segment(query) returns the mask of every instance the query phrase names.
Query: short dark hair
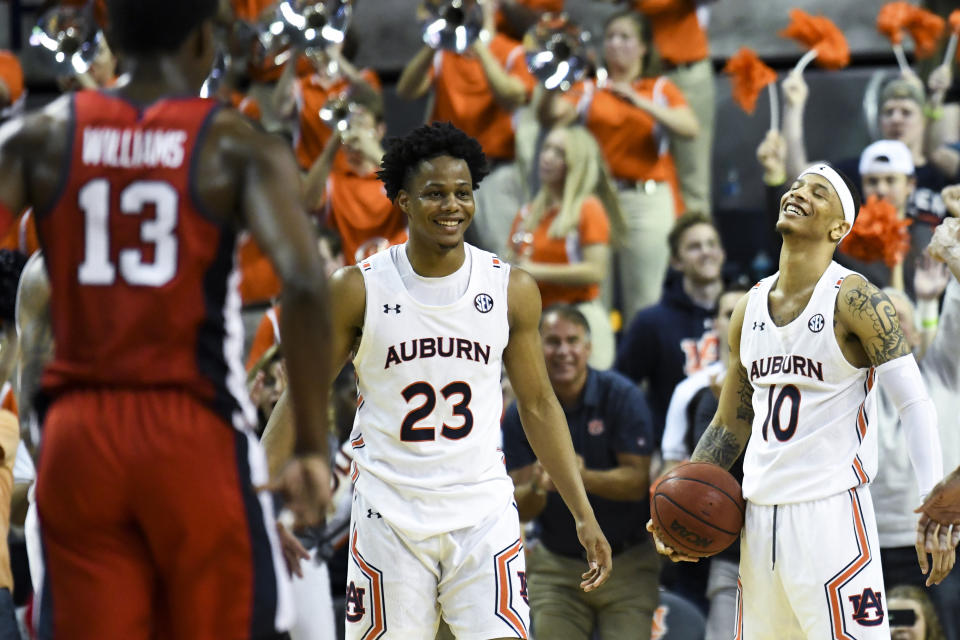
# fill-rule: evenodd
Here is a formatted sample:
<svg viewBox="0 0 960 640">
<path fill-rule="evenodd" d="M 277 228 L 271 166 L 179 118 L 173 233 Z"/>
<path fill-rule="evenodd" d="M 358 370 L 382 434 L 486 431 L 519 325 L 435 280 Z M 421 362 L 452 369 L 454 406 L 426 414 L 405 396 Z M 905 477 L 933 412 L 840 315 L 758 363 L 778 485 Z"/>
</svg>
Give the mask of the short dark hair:
<svg viewBox="0 0 960 640">
<path fill-rule="evenodd" d="M 556 303 L 543 310 L 540 321 L 539 329 L 542 330 L 545 319 L 549 314 L 555 314 L 564 319 L 583 328 L 587 337 L 591 334 L 588 320 L 584 314 L 574 305 L 567 303 Z"/>
<path fill-rule="evenodd" d="M 683 214 L 676 220 L 673 227 L 668 235 L 668 241 L 670 252 L 672 258 L 677 258 L 680 246 L 681 239 L 684 233 L 690 228 L 699 224 L 706 224 L 712 227 L 716 230 L 716 227 L 712 219 L 704 213 L 691 211 Z"/>
<path fill-rule="evenodd" d="M 850 192 L 853 200 L 854 210 L 854 223 L 859 214 L 862 203 L 862 197 L 859 189 L 851 179 L 842 171 L 829 163 L 824 163 L 829 166 L 839 175 Z"/>
<path fill-rule="evenodd" d="M 123 52 L 131 54 L 152 54 L 176 51 L 199 25 L 216 15 L 218 8 L 218 0 L 107 0 L 108 26 L 108 39 L 111 45 Z"/>
<path fill-rule="evenodd" d="M 0 318 L 4 322 L 14 323 L 15 319 L 15 305 L 20 276 L 27 260 L 26 256 L 18 250 L 0 249 Z"/>
<path fill-rule="evenodd" d="M 388 140 L 378 176 L 385 186 L 387 196 L 392 202 L 405 186 L 422 161 L 442 156 L 449 156 L 461 159 L 467 163 L 475 189 L 489 172 L 486 158 L 480 145 L 476 140 L 448 122 L 441 122 L 425 125 L 417 128 L 405 136 Z"/>
</svg>

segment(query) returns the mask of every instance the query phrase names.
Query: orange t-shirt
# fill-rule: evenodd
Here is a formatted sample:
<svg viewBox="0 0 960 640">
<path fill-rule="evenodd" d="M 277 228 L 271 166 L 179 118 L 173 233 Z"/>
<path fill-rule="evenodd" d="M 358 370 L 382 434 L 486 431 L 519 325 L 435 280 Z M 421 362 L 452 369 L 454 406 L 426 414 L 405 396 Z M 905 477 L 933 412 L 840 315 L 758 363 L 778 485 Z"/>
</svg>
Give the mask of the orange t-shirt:
<svg viewBox="0 0 960 640">
<path fill-rule="evenodd" d="M 282 284 L 271 263 L 256 243 L 252 236 L 248 236 L 241 242 L 238 252 L 238 261 L 241 277 L 239 288 L 241 299 L 244 305 L 267 302 L 279 295 L 281 291 Z"/>
<path fill-rule="evenodd" d="M 349 87 L 349 81 L 343 77 L 325 87 L 316 73 L 300 78 L 295 82 L 298 112 L 298 129 L 295 135 L 294 143 L 297 160 L 304 170 L 308 170 L 320 154 L 333 133 L 320 119 L 319 112 L 329 99 L 345 92 Z M 364 69 L 361 73 L 363 79 L 379 92 L 381 85 L 378 75 L 372 69 Z M 333 167 L 333 171 L 345 171 L 349 168 L 341 148 L 336 155 Z"/>
<path fill-rule="evenodd" d="M 461 55 L 448 51 L 437 51 L 430 74 L 435 90 L 434 105 L 430 120 L 434 122 L 448 121 L 479 141 L 486 156 L 492 159 L 512 160 L 515 154 L 512 114 L 497 103 L 480 62 L 470 55 Z M 521 80 L 526 88 L 528 99 L 536 82 L 527 68 L 522 44 L 498 32 L 488 45 L 491 52 L 509 74 Z"/>
<path fill-rule="evenodd" d="M 281 308 L 279 305 L 275 305 L 266 311 L 259 324 L 252 341 L 246 364 L 246 371 L 250 372 L 263 355 L 275 344 L 280 343 L 280 331 L 279 327 Z"/>
<path fill-rule="evenodd" d="M 10 94 L 10 104 L 14 103 L 22 96 L 24 85 L 23 73 L 21 65 L 16 55 L 9 51 L 0 51 L 0 79 L 6 86 Z"/>
<path fill-rule="evenodd" d="M 604 207 L 597 198 L 590 196 L 584 200 L 576 233 L 571 233 L 565 238 L 551 238 L 548 233 L 549 228 L 559 211 L 559 207 L 555 207 L 546 213 L 533 233 L 526 253 L 518 243 L 514 243 L 513 250 L 519 254 L 526 254 L 532 262 L 559 264 L 566 264 L 582 261 L 581 253 L 583 247 L 594 244 L 609 244 L 610 232 L 609 222 Z M 553 304 L 562 302 L 575 303 L 593 300 L 599 296 L 599 284 L 577 286 L 538 282 L 544 309 Z M 517 233 L 528 210 L 529 205 L 525 205 L 515 217 L 511 231 L 511 239 Z"/>
<path fill-rule="evenodd" d="M 686 64 L 703 60 L 709 56 L 709 47 L 707 35 L 697 16 L 697 6 L 693 0 L 634 0 L 635 9 L 649 17 L 654 44 L 661 57 L 668 62 L 674 64 Z"/>
<path fill-rule="evenodd" d="M 564 97 L 575 102 L 585 124 L 595 137 L 613 176 L 621 180 L 639 181 L 652 180 L 670 183 L 674 195 L 677 215 L 684 210 L 675 165 L 669 150 L 668 135 L 651 115 L 620 98 L 608 89 L 598 88 L 593 80 L 576 84 Z M 664 76 L 656 78 L 641 78 L 633 82 L 633 88 L 639 96 L 663 103 L 670 107 L 686 106 L 687 102 L 680 89 Z"/>
<path fill-rule="evenodd" d="M 364 243 L 381 237 L 392 245 L 405 242 L 407 238 L 407 219 L 403 211 L 386 197 L 383 183 L 372 173 L 362 177 L 351 171 L 334 172 L 329 176 L 326 187 L 326 213 L 328 226 L 336 230 L 341 238 L 344 258 L 347 265 L 356 264 L 356 252 Z"/>
</svg>

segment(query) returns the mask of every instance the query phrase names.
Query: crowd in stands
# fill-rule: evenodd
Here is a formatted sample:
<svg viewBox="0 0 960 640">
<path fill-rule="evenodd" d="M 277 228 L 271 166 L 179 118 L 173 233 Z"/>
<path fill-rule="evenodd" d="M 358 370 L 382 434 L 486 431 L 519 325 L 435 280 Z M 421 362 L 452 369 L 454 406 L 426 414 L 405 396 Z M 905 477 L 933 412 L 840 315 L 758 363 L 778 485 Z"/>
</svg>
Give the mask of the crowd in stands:
<svg viewBox="0 0 960 640">
<path fill-rule="evenodd" d="M 663 566 L 646 531 L 649 486 L 662 474 L 687 459 L 714 412 L 728 357 L 726 327 L 737 300 L 765 273 L 736 273 L 726 262 L 711 195 L 716 83 L 704 19 L 711 3 L 692 0 L 633 0 L 609 16 L 598 35 L 599 67 L 565 91 L 544 89 L 528 68 L 522 35 L 543 13 L 563 10 L 563 0 L 484 0 L 482 34 L 459 52 L 422 46 L 403 66 L 394 87 L 403 101 L 430 96 L 426 121 L 448 121 L 480 141 L 491 171 L 475 193 L 477 209 L 467 240 L 528 271 L 539 285 L 544 311 L 541 330 L 548 372 L 568 419 L 587 491 L 616 556 L 612 583 L 593 594 L 579 593 L 580 552 L 571 518 L 524 439 L 515 406 L 504 411 L 504 451 L 522 519 L 526 520 L 532 632 L 543 638 L 623 638 L 649 626 L 652 638 L 731 638 L 734 630 L 738 545 L 696 566 Z M 905 246 L 891 258 L 839 248 L 837 260 L 887 289 L 937 408 L 945 470 L 960 465 L 960 105 L 952 66 L 947 63 L 923 79 L 911 73 L 890 80 L 879 93 L 877 140 L 853 158 L 814 158 L 807 152 L 804 129 L 823 125 L 804 119 L 805 106 L 816 99 L 799 72 L 785 75 L 783 130 L 770 130 L 758 148 L 754 179 L 767 185 L 767 225 L 775 225 L 780 195 L 811 160 L 829 160 L 859 186 L 868 205 L 887 204 L 906 230 Z M 341 45 L 257 56 L 238 34 L 275 8 L 273 0 L 224 0 L 221 19 L 232 64 L 214 95 L 287 140 L 302 172 L 303 197 L 315 219 L 329 273 L 406 240 L 406 215 L 388 199 L 377 174 L 389 134 L 380 73 L 398 65 L 383 59 L 381 70 L 354 66 L 360 42 L 350 30 Z M 960 572 L 955 571 L 940 585 L 926 589 L 913 552 L 918 497 L 896 412 L 881 394 L 879 419 L 880 469 L 872 486 L 891 623 L 915 629 L 916 638 L 960 640 Z M 311 557 L 305 575 L 295 582 L 304 613 L 293 639 L 342 637 L 350 465 L 349 433 L 356 401 L 352 373 L 338 378 L 333 413 L 337 509 L 323 530 L 301 533 Z M 248 345 L 247 383 L 264 428 L 285 385 L 283 345 L 279 343 L 279 279 L 257 245 L 245 239 L 238 252 Z M 17 469 L 1 435 L 0 502 L 12 496 L 12 514 L 0 508 L 0 534 L 11 524 L 11 562 L 0 552 L 0 612 L 16 603 L 25 635 L 29 630 L 29 586 L 20 531 L 32 470 L 21 454 Z M 0 295 L 0 373 L 5 392 L 0 427 L 16 407 L 9 383 L 16 377 L 3 358 L 17 347 L 11 307 L 23 258 L 39 250 L 32 210 L 26 210 L 0 245 Z M 57 79 L 59 90 L 110 89 L 124 70 L 103 37 L 89 70 Z M 0 121 L 22 110 L 29 87 L 14 51 L 0 51 Z M 419 29 L 413 15 L 396 21 L 396 29 Z M 756 252 L 778 253 L 772 243 Z"/>
</svg>

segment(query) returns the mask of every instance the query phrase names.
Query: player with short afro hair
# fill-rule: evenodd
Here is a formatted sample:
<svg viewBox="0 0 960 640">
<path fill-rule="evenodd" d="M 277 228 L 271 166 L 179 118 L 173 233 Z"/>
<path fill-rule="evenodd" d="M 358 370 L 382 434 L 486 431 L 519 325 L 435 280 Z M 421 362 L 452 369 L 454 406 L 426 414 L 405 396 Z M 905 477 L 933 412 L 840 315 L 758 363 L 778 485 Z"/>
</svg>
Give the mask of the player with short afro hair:
<svg viewBox="0 0 960 640">
<path fill-rule="evenodd" d="M 387 196 L 391 201 L 395 201 L 399 192 L 403 189 L 422 161 L 442 156 L 449 156 L 464 160 L 469 168 L 474 190 L 489 172 L 486 158 L 479 142 L 448 122 L 430 124 L 419 127 L 404 137 L 389 139 L 386 144 L 386 150 L 381 162 L 381 169 L 376 173 L 385 186 Z"/>
<path fill-rule="evenodd" d="M 194 30 L 206 20 L 214 18 L 218 11 L 218 0 L 107 0 L 107 13 L 109 17 L 108 42 L 115 48 L 127 54 L 140 55 L 171 53 L 176 51 Z"/>
</svg>

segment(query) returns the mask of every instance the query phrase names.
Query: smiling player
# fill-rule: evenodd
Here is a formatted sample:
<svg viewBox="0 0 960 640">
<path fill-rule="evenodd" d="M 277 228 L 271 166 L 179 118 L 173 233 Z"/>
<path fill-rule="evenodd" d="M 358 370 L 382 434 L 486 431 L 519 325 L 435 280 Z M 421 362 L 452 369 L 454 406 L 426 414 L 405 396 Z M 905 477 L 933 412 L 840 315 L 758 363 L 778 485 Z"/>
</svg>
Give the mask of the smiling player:
<svg viewBox="0 0 960 640">
<path fill-rule="evenodd" d="M 777 228 L 783 239 L 779 272 L 760 281 L 736 306 L 730 328 L 731 359 L 716 415 L 697 446 L 691 460 L 710 462 L 728 468 L 746 446 L 742 479 L 747 508 L 741 547 L 737 639 L 781 637 L 889 639 L 878 538 L 868 484 L 877 473 L 876 382 L 898 408 L 921 495 L 928 493 L 942 474 L 936 415 L 889 298 L 865 279 L 831 261 L 837 244 L 853 225 L 859 203 L 849 180 L 827 164 L 816 164 L 801 174 L 782 198 Z M 941 581 L 951 567 L 953 550 L 943 538 L 935 549 L 927 583 Z M 918 560 L 925 574 L 929 567 L 922 538 L 917 545 Z M 676 560 L 687 560 L 658 540 L 658 550 Z"/>
<path fill-rule="evenodd" d="M 501 405 L 501 362 L 505 365 L 514 388 L 527 438 L 573 514 L 589 565 L 581 586 L 589 591 L 604 583 L 611 569 L 611 552 L 585 494 L 565 418 L 546 374 L 539 333 L 540 299 L 536 283 L 529 275 L 462 241 L 474 213 L 474 189 L 485 174 L 485 157 L 478 143 L 449 123 L 423 126 L 389 144 L 379 173 L 389 197 L 408 215 L 410 239 L 332 276 L 334 366 L 339 367 L 351 353 L 358 376 L 359 404 L 352 436 L 355 491 L 351 526 L 346 615 L 347 638 L 433 638 L 441 615 L 458 639 L 527 638 L 528 614 L 524 557 L 512 487 L 499 450 Z M 268 430 L 283 420 L 286 403 L 282 400 Z"/>
</svg>

